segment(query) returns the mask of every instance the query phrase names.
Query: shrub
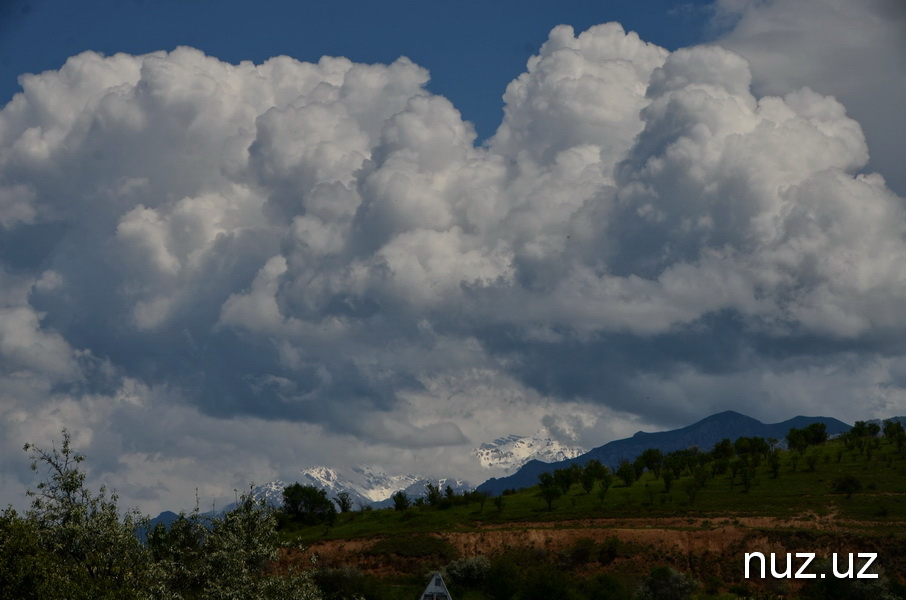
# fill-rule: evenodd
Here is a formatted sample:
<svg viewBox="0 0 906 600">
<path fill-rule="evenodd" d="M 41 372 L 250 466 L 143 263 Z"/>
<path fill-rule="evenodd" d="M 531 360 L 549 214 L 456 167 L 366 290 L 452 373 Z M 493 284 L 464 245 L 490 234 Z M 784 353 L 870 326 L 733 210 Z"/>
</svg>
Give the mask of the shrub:
<svg viewBox="0 0 906 600">
<path fill-rule="evenodd" d="M 638 590 L 638 598 L 646 600 L 688 600 L 697 587 L 697 583 L 691 578 L 666 566 L 661 566 L 653 569 Z"/>
<path fill-rule="evenodd" d="M 834 480 L 832 484 L 833 490 L 839 493 L 844 493 L 849 498 L 855 493 L 861 491 L 862 487 L 861 481 L 856 477 L 852 475 L 844 475 Z"/>
<path fill-rule="evenodd" d="M 491 563 L 489 559 L 482 555 L 467 557 L 449 563 L 443 570 L 443 575 L 452 581 L 468 587 L 477 587 L 483 584 L 491 570 Z"/>
</svg>

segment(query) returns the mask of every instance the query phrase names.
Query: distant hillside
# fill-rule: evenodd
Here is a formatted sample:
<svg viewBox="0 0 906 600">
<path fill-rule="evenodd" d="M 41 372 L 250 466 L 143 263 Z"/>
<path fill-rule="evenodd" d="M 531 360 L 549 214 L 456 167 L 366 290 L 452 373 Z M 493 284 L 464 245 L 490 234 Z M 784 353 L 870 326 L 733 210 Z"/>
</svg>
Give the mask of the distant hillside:
<svg viewBox="0 0 906 600">
<path fill-rule="evenodd" d="M 755 419 L 733 411 L 727 411 L 707 417 L 696 423 L 680 429 L 654 433 L 638 432 L 630 438 L 612 441 L 575 458 L 549 463 L 534 460 L 527 463 L 516 473 L 507 477 L 490 479 L 479 486 L 477 490 L 498 494 L 507 489 L 517 489 L 537 485 L 538 474 L 567 466 L 573 462 L 583 465 L 589 460 L 596 459 L 613 468 L 623 459 L 633 460 L 648 448 L 658 448 L 664 453 L 696 446 L 704 450 L 709 450 L 718 442 L 725 438 L 734 440 L 740 437 L 759 437 L 783 440 L 791 428 L 803 428 L 812 423 L 824 423 L 830 436 L 849 431 L 850 426 L 834 418 L 798 416 L 783 422 L 774 424 L 765 424 Z"/>
</svg>

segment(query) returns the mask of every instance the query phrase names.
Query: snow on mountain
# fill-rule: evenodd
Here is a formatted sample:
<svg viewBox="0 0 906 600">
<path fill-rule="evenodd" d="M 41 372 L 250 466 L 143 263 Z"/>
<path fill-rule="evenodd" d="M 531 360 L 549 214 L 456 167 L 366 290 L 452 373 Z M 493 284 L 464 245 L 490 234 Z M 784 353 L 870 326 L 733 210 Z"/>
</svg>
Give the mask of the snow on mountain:
<svg viewBox="0 0 906 600">
<path fill-rule="evenodd" d="M 543 428 L 529 436 L 510 435 L 504 438 L 499 438 L 490 443 L 486 443 L 473 450 L 473 454 L 485 469 L 498 471 L 505 475 L 515 473 L 522 466 L 530 460 L 538 460 L 542 462 L 555 462 L 574 458 L 586 452 L 583 448 L 566 446 L 551 437 L 547 429 Z"/>
<path fill-rule="evenodd" d="M 348 493 L 354 506 L 371 506 L 377 508 L 392 505 L 391 496 L 402 489 L 412 499 L 425 496 L 427 483 L 431 483 L 443 491 L 449 485 L 457 494 L 474 488 L 466 481 L 449 478 L 433 479 L 414 474 L 389 474 L 377 468 L 366 465 L 358 465 L 345 471 L 323 466 L 315 466 L 301 470 L 298 482 L 304 485 L 313 485 L 325 491 L 330 499 L 335 499 L 341 491 Z M 482 445 L 472 451 L 483 468 L 507 475 L 513 473 L 530 460 L 535 459 L 545 462 L 552 462 L 573 458 L 586 452 L 583 448 L 565 446 L 552 438 L 546 429 L 541 429 L 531 436 L 510 435 Z M 283 505 L 283 490 L 286 484 L 281 480 L 253 487 L 250 492 L 257 499 L 265 499 L 270 506 L 279 507 Z M 229 510 L 236 505 L 231 504 L 224 509 Z"/>
<path fill-rule="evenodd" d="M 250 494 L 256 501 L 265 500 L 268 505 L 275 508 L 282 507 L 284 502 L 283 497 L 283 491 L 286 484 L 282 481 L 278 480 L 268 483 L 254 486 L 248 490 L 237 490 L 237 495 L 245 495 Z M 238 502 L 231 502 L 222 509 L 212 511 L 205 514 L 218 514 L 228 512 L 236 508 Z"/>
<path fill-rule="evenodd" d="M 340 492 L 347 492 L 354 505 L 379 507 L 389 505 L 391 496 L 401 490 L 413 499 L 425 495 L 426 485 L 430 483 L 444 490 L 448 484 L 458 493 L 472 489 L 471 485 L 465 481 L 445 478 L 433 479 L 411 474 L 399 475 L 391 475 L 368 465 L 358 465 L 345 474 L 335 469 L 322 466 L 312 467 L 301 471 L 300 483 L 315 486 L 326 491 L 329 498 L 336 498 Z"/>
</svg>

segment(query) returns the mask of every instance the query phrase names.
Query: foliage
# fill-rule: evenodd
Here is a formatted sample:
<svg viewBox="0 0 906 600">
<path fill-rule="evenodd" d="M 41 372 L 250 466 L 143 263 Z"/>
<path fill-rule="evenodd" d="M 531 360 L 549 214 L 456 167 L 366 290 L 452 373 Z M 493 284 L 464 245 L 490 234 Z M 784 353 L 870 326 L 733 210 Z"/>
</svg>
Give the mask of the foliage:
<svg viewBox="0 0 906 600">
<path fill-rule="evenodd" d="M 563 495 L 562 488 L 555 476 L 546 472 L 539 475 L 539 490 L 538 494 L 547 504 L 548 511 L 552 510 L 554 500 Z"/>
<path fill-rule="evenodd" d="M 393 494 L 392 498 L 394 505 L 394 509 L 397 511 L 405 511 L 411 504 L 410 500 L 404 491 L 401 490 Z"/>
<path fill-rule="evenodd" d="M 352 509 L 352 501 L 348 492 L 343 491 L 337 494 L 337 497 L 333 500 L 336 502 L 339 509 L 341 513 L 349 513 Z"/>
<path fill-rule="evenodd" d="M 62 445 L 47 451 L 27 443 L 25 448 L 32 460 L 32 470 L 45 472 L 46 476 L 29 494 L 33 497 L 32 508 L 22 517 L 9 507 L 0 517 L 0 598 L 32 599 L 169 599 L 191 598 L 208 600 L 290 598 L 318 600 L 322 597 L 308 574 L 292 572 L 278 576 L 269 573 L 279 551 L 273 511 L 247 494 L 235 509 L 221 517 L 205 518 L 196 512 L 178 519 L 169 530 L 163 524 L 148 532 L 148 520 L 133 513 L 120 514 L 116 494 L 94 493 L 85 486 L 86 474 L 79 468 L 85 457 L 72 449 L 70 435 L 64 429 Z M 147 544 L 142 544 L 136 534 L 140 529 L 147 533 Z"/>
<path fill-rule="evenodd" d="M 461 585 L 472 587 L 479 587 L 484 584 L 491 570 L 491 563 L 489 559 L 482 555 L 462 558 L 454 561 L 445 566 L 442 573 L 445 578 Z"/>
<path fill-rule="evenodd" d="M 626 459 L 621 459 L 615 475 L 621 478 L 626 486 L 630 486 L 635 482 L 636 478 L 635 470 L 630 462 Z"/>
<path fill-rule="evenodd" d="M 53 558 L 50 552 L 43 547 L 34 521 L 21 518 L 9 507 L 0 516 L 0 597 L 27 600 L 59 597 L 54 594 L 55 583 L 52 576 Z"/>
<path fill-rule="evenodd" d="M 877 578 L 869 579 L 847 578 L 838 578 L 834 576 L 830 562 L 825 559 L 818 559 L 812 571 L 819 576 L 805 583 L 800 593 L 800 599 L 805 600 L 897 600 L 902 597 L 893 592 L 886 577 L 882 574 Z M 854 570 L 858 571 L 862 565 L 857 565 Z"/>
<path fill-rule="evenodd" d="M 845 475 L 834 480 L 832 484 L 834 491 L 845 494 L 849 498 L 855 493 L 861 491 L 862 487 L 861 480 L 853 475 Z"/>
<path fill-rule="evenodd" d="M 298 482 L 287 486 L 283 489 L 284 508 L 292 517 L 307 524 L 317 524 L 326 523 L 331 524 L 335 521 L 337 512 L 335 505 L 328 498 L 325 490 L 312 485 L 303 485 Z"/>
<path fill-rule="evenodd" d="M 666 566 L 661 566 L 653 569 L 641 586 L 638 592 L 638 597 L 643 600 L 687 600 L 698 586 L 696 582 L 687 576 Z"/>
<path fill-rule="evenodd" d="M 55 445 L 48 451 L 27 443 L 24 448 L 30 455 L 32 472 L 44 471 L 47 478 L 27 493 L 34 499 L 19 532 L 33 532 L 33 540 L 46 568 L 44 584 L 52 590 L 50 597 L 85 598 L 137 598 L 149 571 L 143 560 L 143 548 L 133 532 L 140 522 L 138 516 L 130 512 L 121 518 L 115 493 L 108 497 L 103 487 L 95 495 L 84 486 L 86 475 L 79 467 L 85 457 L 72 449 L 70 434 L 64 428 L 62 446 L 58 449 Z"/>
<path fill-rule="evenodd" d="M 355 567 L 343 566 L 336 568 L 320 568 L 315 571 L 313 577 L 325 600 L 350 600 L 367 597 L 369 584 L 363 572 Z"/>
</svg>

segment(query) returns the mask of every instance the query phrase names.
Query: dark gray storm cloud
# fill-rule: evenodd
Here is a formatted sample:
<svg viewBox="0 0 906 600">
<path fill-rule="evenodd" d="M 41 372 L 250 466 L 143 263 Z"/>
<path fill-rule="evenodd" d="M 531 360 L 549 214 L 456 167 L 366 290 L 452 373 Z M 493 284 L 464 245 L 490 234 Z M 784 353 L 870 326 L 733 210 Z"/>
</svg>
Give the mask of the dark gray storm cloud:
<svg viewBox="0 0 906 600">
<path fill-rule="evenodd" d="M 474 131 L 447 99 L 426 92 L 427 71 L 403 58 L 390 65 L 360 65 L 338 57 L 307 64 L 283 56 L 259 65 L 231 65 L 188 48 L 142 56 L 81 54 L 57 71 L 22 78 L 24 91 L 0 112 L 0 416 L 6 457 L 25 440 L 41 442 L 68 425 L 87 448 L 105 456 L 98 473 L 143 507 L 167 504 L 201 482 L 208 493 L 282 476 L 307 465 L 364 462 L 413 471 L 413 466 L 481 478 L 468 450 L 483 441 L 544 426 L 588 447 L 643 427 L 670 426 L 730 407 L 771 421 L 815 412 L 850 419 L 901 413 L 904 361 L 899 339 L 906 323 L 900 302 L 906 292 L 903 200 L 867 169 L 870 153 L 861 128 L 836 98 L 798 87 L 776 95 L 755 94 L 749 61 L 716 45 L 668 52 L 611 23 L 579 34 L 561 25 L 505 93 L 505 120 L 488 144 L 476 147 Z M 12 457 L 2 464 L 6 479 L 17 477 Z"/>
</svg>

